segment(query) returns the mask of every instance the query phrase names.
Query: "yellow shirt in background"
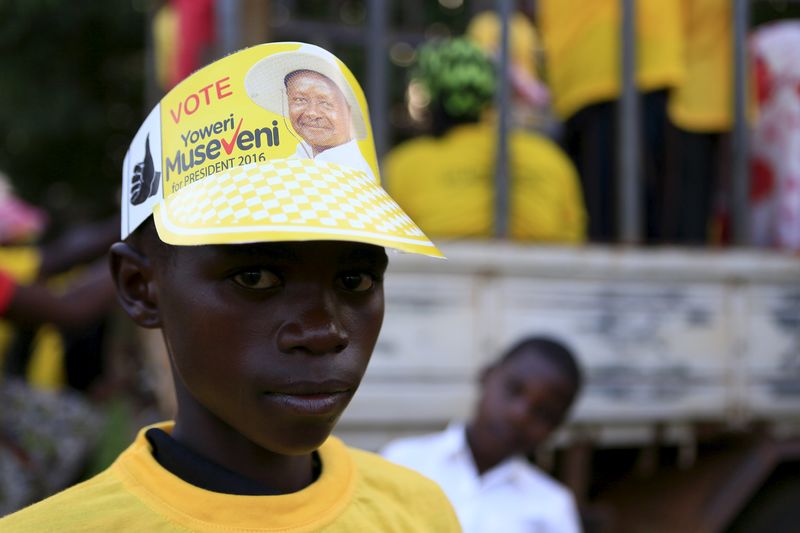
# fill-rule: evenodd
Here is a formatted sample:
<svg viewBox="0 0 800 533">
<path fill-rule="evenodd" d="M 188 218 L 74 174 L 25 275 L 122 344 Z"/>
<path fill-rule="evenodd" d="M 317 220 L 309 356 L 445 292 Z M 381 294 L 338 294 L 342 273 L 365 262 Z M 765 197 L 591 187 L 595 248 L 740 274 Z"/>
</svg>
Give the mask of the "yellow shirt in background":
<svg viewBox="0 0 800 533">
<path fill-rule="evenodd" d="M 0 268 L 7 273 L 20 285 L 28 285 L 35 281 L 39 272 L 41 261 L 41 255 L 35 246 L 1 246 L 0 251 Z M 14 334 L 14 327 L 6 321 L 0 320 L 0 368 L 5 362 L 5 356 Z"/>
<path fill-rule="evenodd" d="M 496 129 L 492 124 L 483 123 L 457 126 L 441 138 L 422 137 L 402 143 L 388 154 L 384 163 L 384 177 L 390 194 L 428 236 L 444 238 L 484 238 L 493 236 L 494 220 L 494 182 Z M 522 131 L 514 131 L 509 142 L 511 183 L 509 228 L 511 239 L 555 243 L 577 243 L 585 240 L 586 215 L 577 173 L 571 162 L 558 146 L 545 137 Z"/>
<path fill-rule="evenodd" d="M 509 47 L 510 61 L 516 66 L 532 77 L 537 77 L 536 60 L 536 54 L 540 45 L 536 30 L 529 20 L 522 13 L 516 12 L 511 15 L 509 33 Z M 500 19 L 495 11 L 485 11 L 473 16 L 465 32 L 482 50 L 493 55 L 497 54 L 499 50 L 502 29 Z"/>
<path fill-rule="evenodd" d="M 56 389 L 63 385 L 66 380 L 63 364 L 64 352 L 63 338 L 53 325 L 43 324 L 37 331 L 31 345 L 31 355 L 26 371 L 26 379 L 29 384 L 42 389 Z M 37 246 L 2 246 L 0 250 L 0 268 L 10 274 L 19 285 L 30 285 L 37 279 L 41 264 L 41 254 Z M 14 328 L 9 322 L 0 320 L 0 368 L 5 362 L 5 356 L 14 335 Z"/>
<path fill-rule="evenodd" d="M 732 21 L 731 0 L 683 0 L 683 23 L 685 39 L 685 61 L 686 75 L 682 82 L 671 92 L 668 107 L 669 116 L 673 123 L 685 130 L 699 132 L 716 132 L 729 130 L 732 126 L 732 87 L 733 83 L 732 60 Z"/>
<path fill-rule="evenodd" d="M 547 80 L 551 89 L 555 110 L 564 119 L 588 105 L 617 98 L 620 92 L 621 34 L 622 19 L 619 0 L 538 0 L 538 25 L 543 39 L 547 63 Z M 683 79 L 682 0 L 637 0 L 635 8 L 637 27 L 637 87 L 644 92 L 674 86 Z"/>
<path fill-rule="evenodd" d="M 0 269 L 8 273 L 18 284 L 27 285 L 35 281 L 38 275 L 41 263 L 41 255 L 37 247 L 33 246 L 0 246 Z"/>
<path fill-rule="evenodd" d="M 108 469 L 86 481 L 0 520 L 0 531 L 8 533 L 27 533 L 32 531 L 75 532 L 222 532 L 340 532 L 345 533 L 367 531 L 394 532 L 459 532 L 460 527 L 452 507 L 442 491 L 435 483 L 415 472 L 387 461 L 374 454 L 349 448 L 332 436 L 319 449 L 322 471 L 318 480 L 304 489 L 294 493 L 272 496 L 231 495 L 204 490 L 182 480 L 163 468 L 154 458 L 144 428 L 135 441 Z M 158 426 L 169 433 L 174 424 L 164 423 Z"/>
</svg>

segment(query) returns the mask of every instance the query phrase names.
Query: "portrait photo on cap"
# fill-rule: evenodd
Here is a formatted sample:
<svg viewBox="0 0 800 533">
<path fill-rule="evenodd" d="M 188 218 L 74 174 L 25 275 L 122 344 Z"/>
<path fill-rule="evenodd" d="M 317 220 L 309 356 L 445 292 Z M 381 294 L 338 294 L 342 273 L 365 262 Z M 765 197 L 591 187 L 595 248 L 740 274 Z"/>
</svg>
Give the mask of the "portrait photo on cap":
<svg viewBox="0 0 800 533">
<path fill-rule="evenodd" d="M 372 244 L 406 252 L 441 257 L 441 253 L 381 186 L 366 101 L 356 78 L 333 54 L 313 45 L 294 42 L 262 44 L 230 54 L 193 73 L 165 95 L 145 120 L 132 142 L 123 164 L 122 239 L 126 237 L 152 215 L 159 238 L 165 243 L 179 246 L 289 241 L 342 240 Z"/>
<path fill-rule="evenodd" d="M 357 98 L 350 84 L 345 78 L 333 55 L 316 47 L 305 45 L 296 51 L 277 53 L 256 63 L 245 76 L 245 86 L 249 96 L 256 104 L 283 117 L 290 122 L 291 128 L 300 138 L 295 157 L 315 159 L 337 163 L 362 159 L 357 141 L 368 137 L 369 132 Z M 358 167 L 374 178 L 372 170 L 365 160 Z"/>
</svg>

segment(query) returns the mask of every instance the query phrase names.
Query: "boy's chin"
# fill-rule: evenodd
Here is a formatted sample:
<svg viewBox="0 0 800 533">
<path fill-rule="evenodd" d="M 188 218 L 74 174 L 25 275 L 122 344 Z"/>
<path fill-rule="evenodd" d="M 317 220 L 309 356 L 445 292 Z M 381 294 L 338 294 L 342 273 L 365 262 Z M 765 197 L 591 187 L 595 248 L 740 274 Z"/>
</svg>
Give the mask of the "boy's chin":
<svg viewBox="0 0 800 533">
<path fill-rule="evenodd" d="M 285 434 L 277 436 L 280 440 L 271 438 L 272 442 L 262 444 L 263 447 L 275 453 L 291 456 L 305 455 L 316 450 L 326 442 L 331 435 L 338 417 L 328 424 L 305 424 L 297 427 L 291 432 L 285 432 Z"/>
</svg>

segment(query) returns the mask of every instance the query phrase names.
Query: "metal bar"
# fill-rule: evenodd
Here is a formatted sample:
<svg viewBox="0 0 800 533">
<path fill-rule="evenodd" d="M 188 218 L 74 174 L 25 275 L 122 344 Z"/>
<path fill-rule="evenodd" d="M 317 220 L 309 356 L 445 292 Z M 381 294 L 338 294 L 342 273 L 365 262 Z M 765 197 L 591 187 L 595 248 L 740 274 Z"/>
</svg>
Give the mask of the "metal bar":
<svg viewBox="0 0 800 533">
<path fill-rule="evenodd" d="M 746 0 L 735 0 L 733 4 L 733 14 L 734 88 L 734 125 L 732 143 L 732 197 L 731 202 L 733 239 L 735 244 L 744 245 L 750 243 L 749 210 L 748 136 L 746 110 L 747 106 L 747 79 L 748 73 L 746 47 L 746 37 L 750 21 L 750 2 Z"/>
<path fill-rule="evenodd" d="M 509 60 L 509 22 L 512 10 L 512 0 L 498 0 L 501 26 L 500 55 L 499 53 L 496 99 L 496 106 L 498 117 L 498 127 L 495 169 L 495 187 L 494 232 L 496 237 L 506 239 L 509 235 L 509 208 L 510 186 L 508 157 L 509 159 L 508 141 L 510 122 L 510 88 L 508 80 Z"/>
<path fill-rule="evenodd" d="M 242 11 L 241 0 L 216 0 L 215 8 L 216 8 L 215 19 L 217 36 L 217 56 L 222 57 L 228 54 L 236 51 L 242 47 L 241 30 L 240 23 L 243 19 L 241 11 Z"/>
<path fill-rule="evenodd" d="M 369 104 L 373 134 L 377 154 L 379 161 L 386 152 L 388 145 L 388 56 L 386 49 L 386 41 L 388 18 L 386 0 L 370 0 L 369 4 L 367 40 L 364 44 L 367 51 L 367 97 Z"/>
<path fill-rule="evenodd" d="M 632 244 L 640 242 L 642 233 L 641 224 L 641 172 L 639 140 L 639 105 L 635 79 L 636 42 L 635 37 L 635 0 L 620 0 L 622 13 L 621 56 L 621 75 L 622 93 L 617 109 L 617 123 L 619 128 L 617 136 L 617 159 L 618 177 L 617 186 L 619 238 L 622 242 Z"/>
</svg>

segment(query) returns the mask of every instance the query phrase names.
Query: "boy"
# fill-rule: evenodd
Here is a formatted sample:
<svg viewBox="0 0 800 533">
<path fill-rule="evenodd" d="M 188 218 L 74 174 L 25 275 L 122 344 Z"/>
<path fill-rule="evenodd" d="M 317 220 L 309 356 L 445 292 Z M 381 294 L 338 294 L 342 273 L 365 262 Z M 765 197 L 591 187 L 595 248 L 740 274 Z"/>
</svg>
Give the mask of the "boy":
<svg viewBox="0 0 800 533">
<path fill-rule="evenodd" d="M 471 420 L 466 426 L 454 423 L 442 433 L 404 439 L 389 444 L 382 453 L 386 458 L 419 471 L 439 483 L 453 503 L 465 532 L 578 532 L 580 528 L 574 501 L 568 490 L 536 468 L 526 459 L 563 421 L 581 386 L 581 373 L 571 352 L 557 341 L 534 336 L 519 342 L 481 374 L 481 398 Z"/>
<path fill-rule="evenodd" d="M 455 531 L 460 529 L 447 499 L 431 481 L 365 452 L 349 449 L 329 434 L 361 381 L 379 332 L 383 315 L 382 277 L 387 264 L 384 246 L 435 256 L 441 255 L 375 181 L 347 165 L 289 158 L 296 150 L 295 133 L 279 127 L 279 116 L 255 103 L 243 80 L 258 62 L 257 76 L 283 75 L 263 67 L 263 61 L 279 54 L 297 70 L 306 69 L 299 43 L 273 43 L 239 51 L 193 74 L 164 97 L 136 135 L 123 166 L 123 191 L 122 238 L 111 250 L 111 266 L 121 304 L 136 323 L 147 328 L 161 328 L 170 357 L 178 405 L 175 421 L 146 428 L 110 468 L 96 477 L 1 520 L 1 531 Z M 360 114 L 368 116 L 363 95 L 351 73 L 334 56 L 314 47 L 340 79 L 355 91 Z M 371 137 L 360 144 L 361 155 L 376 165 Z"/>
</svg>

